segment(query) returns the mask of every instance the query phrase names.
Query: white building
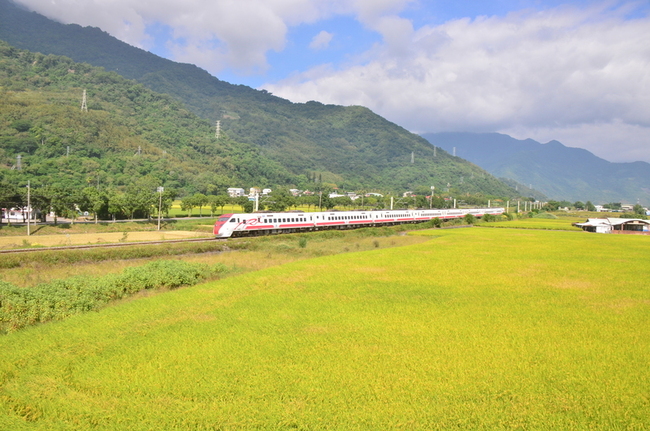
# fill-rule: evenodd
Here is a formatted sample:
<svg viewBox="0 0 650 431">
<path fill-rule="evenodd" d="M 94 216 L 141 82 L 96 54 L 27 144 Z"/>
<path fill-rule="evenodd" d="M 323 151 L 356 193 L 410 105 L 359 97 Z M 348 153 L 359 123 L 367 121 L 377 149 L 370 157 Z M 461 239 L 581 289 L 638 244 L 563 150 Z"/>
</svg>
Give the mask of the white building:
<svg viewBox="0 0 650 431">
<path fill-rule="evenodd" d="M 574 223 L 575 226 L 579 227 L 588 232 L 603 233 L 630 234 L 650 234 L 650 221 L 646 220 L 638 219 L 608 218 L 591 218 L 583 223 Z"/>
<path fill-rule="evenodd" d="M 245 194 L 245 190 L 242 188 L 229 188 L 228 187 L 227 192 L 230 197 L 237 197 L 244 196 Z"/>
<path fill-rule="evenodd" d="M 8 209 L 2 208 L 2 218 L 10 222 L 16 222 L 20 223 L 22 222 L 26 222 L 28 215 L 31 221 L 36 219 L 36 213 L 26 208 L 12 208 Z"/>
</svg>

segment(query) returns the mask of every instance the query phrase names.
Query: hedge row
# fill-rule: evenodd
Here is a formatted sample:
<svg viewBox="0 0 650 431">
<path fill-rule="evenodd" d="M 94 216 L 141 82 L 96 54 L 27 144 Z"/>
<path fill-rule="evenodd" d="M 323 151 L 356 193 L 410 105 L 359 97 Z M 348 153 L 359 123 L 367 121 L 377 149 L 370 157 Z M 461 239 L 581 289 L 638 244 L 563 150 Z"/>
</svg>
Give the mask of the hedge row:
<svg viewBox="0 0 650 431">
<path fill-rule="evenodd" d="M 173 288 L 194 284 L 216 274 L 226 272 L 226 267 L 220 264 L 212 266 L 175 260 L 159 260 L 137 267 L 128 268 L 119 274 L 113 274 L 93 279 L 83 276 L 62 280 L 57 280 L 30 288 L 20 288 L 0 280 L 0 333 L 12 332 L 29 325 L 54 320 L 60 320 L 73 315 L 97 309 L 110 301 L 122 298 L 146 289 Z"/>
</svg>

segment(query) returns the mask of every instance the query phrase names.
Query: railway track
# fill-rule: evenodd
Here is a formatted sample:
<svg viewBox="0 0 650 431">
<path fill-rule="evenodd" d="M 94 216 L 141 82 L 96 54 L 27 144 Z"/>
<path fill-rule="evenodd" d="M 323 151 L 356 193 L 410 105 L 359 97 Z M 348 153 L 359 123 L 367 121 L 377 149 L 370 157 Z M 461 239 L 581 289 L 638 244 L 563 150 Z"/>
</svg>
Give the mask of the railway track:
<svg viewBox="0 0 650 431">
<path fill-rule="evenodd" d="M 208 238 L 192 238 L 188 239 L 169 240 L 151 241 L 128 242 L 120 243 L 95 244 L 79 245 L 61 246 L 30 248 L 18 249 L 0 250 L 0 254 L 14 254 L 56 250 L 54 251 L 100 248 L 112 248 L 132 246 L 143 245 L 155 245 L 179 243 L 190 242 L 204 242 L 223 241 L 226 239 Z"/>
</svg>

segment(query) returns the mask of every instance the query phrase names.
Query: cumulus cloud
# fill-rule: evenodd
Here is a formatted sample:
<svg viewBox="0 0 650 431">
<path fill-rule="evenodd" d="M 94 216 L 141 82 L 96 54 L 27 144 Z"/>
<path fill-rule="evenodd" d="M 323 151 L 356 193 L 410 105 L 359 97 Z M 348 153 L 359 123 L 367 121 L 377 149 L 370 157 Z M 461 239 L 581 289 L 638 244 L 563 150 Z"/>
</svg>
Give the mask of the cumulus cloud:
<svg viewBox="0 0 650 431">
<path fill-rule="evenodd" d="M 309 46 L 311 49 L 316 50 L 326 49 L 329 45 L 333 37 L 333 34 L 323 30 L 313 38 Z"/>
<path fill-rule="evenodd" d="M 320 68 L 275 84 L 263 85 L 268 91 L 294 101 L 320 100 L 325 103 L 368 106 L 383 116 L 413 131 L 500 131 L 517 130 L 519 136 L 537 139 L 572 139 L 566 145 L 577 146 L 576 141 L 597 154 L 610 160 L 634 157 L 649 161 L 650 111 L 650 18 L 624 19 L 625 10 L 613 9 L 602 6 L 583 8 L 562 7 L 544 11 L 529 10 L 498 17 L 453 20 L 440 25 L 411 29 L 406 25 L 385 26 L 385 45 L 375 51 L 372 61 L 343 69 Z M 382 20 L 395 18 L 388 16 L 372 21 L 380 28 Z"/>
<path fill-rule="evenodd" d="M 268 68 L 267 55 L 270 51 L 282 51 L 286 45 L 288 28 L 299 24 L 312 23 L 338 15 L 356 16 L 360 14 L 370 23 L 379 15 L 389 10 L 398 10 L 412 0 L 182 0 L 122 0 L 100 1 L 58 0 L 15 0 L 31 9 L 60 22 L 99 27 L 121 40 L 144 49 L 151 48 L 151 39 L 146 27 L 153 24 L 163 24 L 174 30 L 167 47 L 173 55 L 174 60 L 196 64 L 215 74 L 227 67 L 245 73 L 262 73 Z M 316 43 L 325 44 L 328 33 L 324 33 Z"/>
<path fill-rule="evenodd" d="M 505 15 L 450 20 L 442 24 L 417 27 L 403 15 L 406 8 L 426 5 L 424 0 L 182 0 L 121 0 L 101 1 L 58 0 L 16 0 L 31 9 L 62 22 L 96 26 L 133 45 L 149 49 L 152 41 L 146 30 L 153 24 L 161 24 L 174 30 L 167 46 L 174 60 L 196 64 L 215 74 L 227 69 L 248 73 L 264 73 L 268 68 L 267 57 L 270 51 L 281 52 L 287 44 L 288 30 L 294 26 L 317 23 L 340 15 L 356 19 L 366 30 L 379 34 L 382 40 L 362 55 L 341 59 L 346 63 L 319 66 L 263 87 L 277 95 L 295 101 L 319 100 L 325 103 L 367 106 L 386 118 L 416 132 L 457 131 L 499 131 L 544 142 L 555 138 L 570 146 L 582 146 L 609 160 L 649 160 L 648 139 L 650 132 L 650 20 L 638 3 L 613 0 L 583 7 L 564 6 L 545 10 L 523 10 Z M 311 49 L 323 49 L 332 39 L 332 34 L 323 30 L 311 42 Z"/>
</svg>

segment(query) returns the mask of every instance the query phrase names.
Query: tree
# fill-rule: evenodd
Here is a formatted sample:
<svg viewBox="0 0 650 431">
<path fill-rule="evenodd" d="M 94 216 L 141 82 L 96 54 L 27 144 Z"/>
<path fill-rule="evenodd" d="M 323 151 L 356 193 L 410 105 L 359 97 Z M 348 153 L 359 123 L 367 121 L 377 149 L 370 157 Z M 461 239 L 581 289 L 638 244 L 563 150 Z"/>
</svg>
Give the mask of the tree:
<svg viewBox="0 0 650 431">
<path fill-rule="evenodd" d="M 201 193 L 196 193 L 193 197 L 193 201 L 195 205 L 199 207 L 200 215 L 201 218 L 202 216 L 202 207 L 208 204 L 209 203 L 208 198 L 207 196 Z"/>
<path fill-rule="evenodd" d="M 647 215 L 644 213 L 646 213 L 645 209 L 639 204 L 635 204 L 633 207 L 633 210 L 634 214 L 639 215 Z"/>
<path fill-rule="evenodd" d="M 184 197 L 181 201 L 181 209 L 184 211 L 188 211 L 188 217 L 191 217 L 192 213 L 192 209 L 196 207 L 197 205 L 195 201 L 194 195 L 190 196 L 188 196 Z"/>
<path fill-rule="evenodd" d="M 596 211 L 596 207 L 593 205 L 591 201 L 587 201 L 585 204 L 585 207 L 587 211 Z"/>
<path fill-rule="evenodd" d="M 543 208 L 546 211 L 557 211 L 559 207 L 560 203 L 556 201 L 551 200 L 546 203 Z"/>
<path fill-rule="evenodd" d="M 275 188 L 270 196 L 271 202 L 269 206 L 269 209 L 274 212 L 281 212 L 294 205 L 295 205 L 295 197 L 290 193 L 288 189 L 284 188 Z"/>
<path fill-rule="evenodd" d="M 249 200 L 247 196 L 240 196 L 236 198 L 235 199 L 235 203 L 241 207 L 243 212 L 245 212 L 245 206 Z"/>
<path fill-rule="evenodd" d="M 217 207 L 221 207 L 221 213 L 223 213 L 225 205 L 226 205 L 231 202 L 230 201 L 230 197 L 226 195 L 218 195 L 214 196 L 210 196 L 209 199 L 209 203 L 211 208 L 211 212 L 213 213 L 215 212 Z"/>
<path fill-rule="evenodd" d="M 85 187 L 82 192 L 85 198 L 85 202 L 87 203 L 87 207 L 94 215 L 95 223 L 98 223 L 98 214 L 103 210 L 107 210 L 108 204 L 108 198 L 105 192 L 101 191 L 94 187 Z"/>
<path fill-rule="evenodd" d="M 309 211 L 312 205 L 317 207 L 318 203 L 318 196 L 316 195 L 304 195 L 297 199 L 297 200 L 299 204 L 308 206 L 308 211 Z"/>
<path fill-rule="evenodd" d="M 158 200 L 158 196 L 156 192 L 156 186 L 154 185 L 157 181 L 152 182 L 152 178 L 143 177 L 134 184 L 128 185 L 126 192 L 127 200 L 125 208 L 129 211 L 130 217 L 132 220 L 136 212 L 140 211 L 144 217 L 149 218 L 153 206 L 157 206 Z"/>
<path fill-rule="evenodd" d="M 580 201 L 578 201 L 573 204 L 573 206 L 578 210 L 583 210 L 585 208 L 585 204 L 584 204 Z"/>
<path fill-rule="evenodd" d="M 429 204 L 429 200 L 427 199 L 425 195 L 417 195 L 416 198 L 416 207 L 419 208 L 428 208 Z"/>
<path fill-rule="evenodd" d="M 247 200 L 242 207 L 244 212 L 247 213 L 252 213 L 254 209 L 254 202 L 249 200 Z"/>
<path fill-rule="evenodd" d="M 177 191 L 170 187 L 166 187 L 162 195 L 161 212 L 168 215 L 173 203 L 173 202 L 177 195 Z"/>
<path fill-rule="evenodd" d="M 0 208 L 12 208 L 20 203 L 20 197 L 15 187 L 5 182 L 0 182 Z M 2 218 L 2 214 L 0 214 L 0 225 Z M 10 224 L 9 219 L 8 222 Z"/>
<path fill-rule="evenodd" d="M 76 205 L 81 199 L 77 199 L 77 194 L 74 190 L 70 190 L 55 186 L 51 186 L 45 192 L 47 194 L 50 201 L 51 207 L 55 215 L 54 223 L 56 225 L 58 221 L 57 217 L 64 217 L 66 216 L 74 220 L 77 214 Z"/>
</svg>

